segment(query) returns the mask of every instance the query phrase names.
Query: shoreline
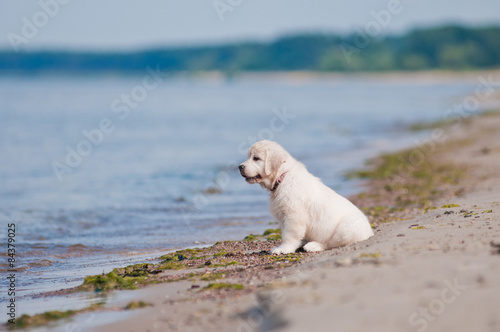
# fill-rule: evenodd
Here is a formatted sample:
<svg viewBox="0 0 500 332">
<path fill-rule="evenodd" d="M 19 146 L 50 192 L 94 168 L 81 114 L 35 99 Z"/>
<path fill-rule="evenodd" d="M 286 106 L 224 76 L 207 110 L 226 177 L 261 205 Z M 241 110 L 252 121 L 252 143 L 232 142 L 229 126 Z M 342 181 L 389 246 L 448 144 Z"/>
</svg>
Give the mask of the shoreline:
<svg viewBox="0 0 500 332">
<path fill-rule="evenodd" d="M 403 330 L 430 324 L 447 313 L 432 316 L 434 321 L 426 320 L 420 314 L 409 327 L 407 318 L 431 300 L 422 300 L 421 292 L 440 290 L 461 271 L 453 268 L 455 263 L 467 266 L 459 253 L 466 253 L 466 262 L 477 256 L 493 269 L 476 276 L 477 282 L 468 274 L 465 278 L 472 288 L 488 287 L 491 294 L 480 308 L 489 314 L 499 302 L 500 289 L 494 285 L 494 273 L 499 273 L 500 267 L 492 262 L 496 257 L 487 250 L 495 247 L 488 242 L 500 244 L 500 175 L 494 165 L 500 154 L 500 135 L 494 130 L 500 126 L 500 113 L 474 118 L 449 129 L 447 140 L 430 148 L 402 151 L 377 158 L 371 168 L 358 174 L 369 179 L 365 192 L 351 197 L 352 201 L 363 209 L 375 226 L 376 235 L 369 240 L 353 245 L 316 254 L 299 253 L 273 258 L 262 251 L 280 242 L 277 237 L 266 240 L 271 236 L 279 235 L 277 231 L 243 241 L 225 241 L 202 250 L 188 249 L 164 255 L 162 264 L 170 264 L 170 269 L 163 266 L 141 266 L 128 271 L 120 271 L 125 278 L 146 278 L 148 286 L 132 293 L 133 302 L 143 301 L 148 307 L 135 313 L 133 318 L 104 325 L 88 325 L 97 331 L 114 330 L 145 330 L 149 328 L 193 330 L 202 323 L 208 330 L 233 330 L 240 327 L 258 330 L 264 326 L 287 326 L 297 330 L 304 330 L 307 319 L 327 310 L 333 310 L 341 316 L 336 324 L 347 324 L 356 319 L 356 310 L 349 306 L 364 303 L 365 315 L 356 327 L 363 330 L 373 326 L 392 328 L 385 325 L 387 321 L 376 319 L 376 315 L 383 317 L 389 307 L 399 313 L 395 320 L 398 329 Z M 91 311 L 97 316 L 123 310 L 127 305 L 122 298 Z M 396 300 L 401 291 L 406 297 L 402 307 L 410 311 L 406 316 L 388 300 Z M 413 277 L 411 271 L 417 266 L 423 269 L 415 277 L 421 288 L 413 289 L 407 281 Z M 319 316 L 315 319 L 318 324 L 330 324 L 331 315 Z M 376 309 L 369 304 L 383 298 L 385 307 Z M 254 327 L 250 315 L 255 312 L 261 322 Z M 381 294 L 376 281 L 382 281 L 388 296 Z M 470 246 L 460 242 L 470 239 L 469 232 L 477 240 Z M 466 315 L 462 315 L 454 326 L 463 327 Z M 473 304 L 462 304 L 466 310 L 477 311 Z M 362 292 L 346 291 L 350 286 L 363 288 Z M 498 318 L 487 318 L 486 322 L 500 325 Z M 86 311 L 76 316 L 75 320 L 80 322 Z M 439 274 L 429 279 L 425 271 Z M 448 174 L 453 174 L 447 181 L 438 182 Z M 477 231 L 476 223 L 469 221 L 484 222 Z M 410 202 L 404 201 L 405 194 L 411 196 Z M 429 281 L 434 285 L 430 291 L 426 285 Z M 436 177 L 434 169 L 441 169 Z M 433 328 L 442 327 L 435 322 Z M 394 286 L 386 285 L 389 279 Z M 342 325 L 349 329 L 353 325 Z M 479 234 L 485 238 L 477 239 Z"/>
<path fill-rule="evenodd" d="M 487 69 L 453 70 L 440 69 L 428 70 L 404 71 L 400 70 L 390 71 L 383 71 L 337 72 L 301 70 L 279 71 L 245 71 L 230 73 L 222 71 L 189 71 L 165 72 L 165 78 L 182 79 L 189 79 L 193 78 L 210 81 L 224 81 L 230 79 L 260 79 L 284 81 L 291 82 L 290 84 L 295 84 L 317 79 L 343 80 L 348 79 L 366 79 L 369 81 L 378 81 L 382 80 L 393 81 L 396 83 L 421 81 L 423 84 L 452 81 L 459 79 L 476 80 L 479 76 L 492 75 L 496 77 L 500 76 L 500 68 L 485 68 Z M 70 73 L 43 72 L 36 73 L 35 78 L 65 78 L 69 76 L 74 77 L 74 76 L 83 78 L 87 77 L 93 79 L 98 78 L 107 79 L 117 77 L 130 77 L 143 76 L 145 71 L 119 72 L 99 72 L 95 73 L 91 72 L 82 73 L 78 72 Z M 8 78 L 28 78 L 32 79 L 32 76 L 28 75 L 23 72 L 2 72 L 0 75 L 0 80 Z"/>
</svg>

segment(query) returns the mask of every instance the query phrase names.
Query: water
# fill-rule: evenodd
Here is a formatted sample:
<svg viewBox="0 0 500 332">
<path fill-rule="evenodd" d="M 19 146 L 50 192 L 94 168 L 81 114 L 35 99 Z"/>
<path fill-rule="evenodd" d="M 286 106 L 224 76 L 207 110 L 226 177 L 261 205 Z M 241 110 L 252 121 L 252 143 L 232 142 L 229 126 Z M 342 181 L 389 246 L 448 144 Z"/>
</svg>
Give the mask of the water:
<svg viewBox="0 0 500 332">
<path fill-rule="evenodd" d="M 252 77 L 229 80 L 213 78 L 207 79 L 169 78 L 145 95 L 140 93 L 143 77 L 72 78 L 39 77 L 35 78 L 1 78 L 0 83 L 0 219 L 2 239 L 7 237 L 7 224 L 15 222 L 18 263 L 17 295 L 26 298 L 43 292 L 79 285 L 84 276 L 155 257 L 169 250 L 190 246 L 208 244 L 225 239 L 239 239 L 248 234 L 263 232 L 272 220 L 267 209 L 267 196 L 259 186 L 246 184 L 234 167 L 246 158 L 245 151 L 256 137 L 273 139 L 280 142 L 328 185 L 345 196 L 359 190 L 356 182 L 347 182 L 343 176 L 346 171 L 363 166 L 364 160 L 384 150 L 392 150 L 412 143 L 416 137 L 404 130 L 406 124 L 442 118 L 447 109 L 473 91 L 477 84 L 475 80 L 425 82 L 416 80 L 396 81 L 359 78 L 317 78 L 288 80 L 277 78 Z M 136 103 L 129 105 L 113 102 L 132 91 L 136 92 Z M 108 133 L 85 136 L 82 131 L 94 132 L 103 120 Z M 67 166 L 68 150 L 82 151 L 80 158 L 68 159 L 74 163 Z M 40 311 L 39 307 L 21 306 L 20 311 Z M 57 176 L 53 165 L 65 165 Z M 121 120 L 126 108 L 130 113 Z"/>
</svg>

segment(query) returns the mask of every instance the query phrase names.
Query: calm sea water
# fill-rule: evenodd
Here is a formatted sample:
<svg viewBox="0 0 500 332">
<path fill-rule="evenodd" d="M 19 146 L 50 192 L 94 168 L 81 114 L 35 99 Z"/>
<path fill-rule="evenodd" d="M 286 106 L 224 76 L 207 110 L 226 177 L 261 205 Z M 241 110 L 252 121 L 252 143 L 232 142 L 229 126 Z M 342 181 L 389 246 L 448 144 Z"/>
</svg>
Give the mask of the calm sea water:
<svg viewBox="0 0 500 332">
<path fill-rule="evenodd" d="M 152 89 L 151 83 L 144 89 L 142 76 L 99 78 L 0 78 L 0 234 L 6 240 L 8 223 L 16 223 L 18 295 L 31 296 L 41 292 L 79 285 L 84 276 L 157 256 L 162 252 L 183 247 L 208 244 L 224 239 L 239 239 L 251 232 L 260 233 L 273 221 L 267 209 L 267 195 L 259 186 L 246 184 L 234 167 L 246 158 L 246 149 L 258 138 L 275 139 L 327 184 L 342 194 L 347 195 L 359 190 L 358 183 L 346 181 L 343 176 L 347 170 L 361 167 L 366 159 L 384 151 L 412 144 L 416 137 L 403 129 L 408 123 L 438 119 L 455 103 L 460 101 L 478 85 L 476 81 L 397 81 L 356 78 L 279 79 L 275 78 L 208 79 L 168 78 Z M 6 268 L 6 259 L 0 266 Z"/>
</svg>

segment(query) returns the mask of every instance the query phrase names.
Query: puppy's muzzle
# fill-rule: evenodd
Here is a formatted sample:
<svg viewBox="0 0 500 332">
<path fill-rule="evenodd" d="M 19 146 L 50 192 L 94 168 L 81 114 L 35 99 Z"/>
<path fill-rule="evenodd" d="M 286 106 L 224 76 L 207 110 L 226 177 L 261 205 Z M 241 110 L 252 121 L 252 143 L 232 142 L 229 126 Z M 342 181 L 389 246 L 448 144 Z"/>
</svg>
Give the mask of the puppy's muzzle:
<svg viewBox="0 0 500 332">
<path fill-rule="evenodd" d="M 257 181 L 261 179 L 261 176 L 259 174 L 253 177 L 248 177 L 245 173 L 245 166 L 244 164 L 240 164 L 238 168 L 239 168 L 240 172 L 240 174 L 244 177 L 247 182 Z"/>
</svg>

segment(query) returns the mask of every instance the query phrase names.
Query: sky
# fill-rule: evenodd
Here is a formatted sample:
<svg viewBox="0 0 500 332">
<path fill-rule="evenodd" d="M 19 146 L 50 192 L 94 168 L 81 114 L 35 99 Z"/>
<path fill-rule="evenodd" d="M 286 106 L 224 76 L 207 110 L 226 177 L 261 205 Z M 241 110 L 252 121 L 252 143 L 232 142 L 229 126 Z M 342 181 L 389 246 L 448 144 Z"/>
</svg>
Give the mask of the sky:
<svg viewBox="0 0 500 332">
<path fill-rule="evenodd" d="M 458 23 L 479 26 L 494 24 L 500 25 L 500 0 L 295 0 L 113 0 L 2 0 L 0 7 L 0 49 L 14 49 L 32 50 L 45 49 L 102 51 L 143 49 L 153 47 L 210 44 L 246 40 L 269 40 L 291 33 L 328 32 L 346 33 L 375 24 L 379 25 L 380 34 L 401 33 L 413 28 Z"/>
</svg>

